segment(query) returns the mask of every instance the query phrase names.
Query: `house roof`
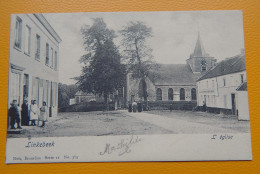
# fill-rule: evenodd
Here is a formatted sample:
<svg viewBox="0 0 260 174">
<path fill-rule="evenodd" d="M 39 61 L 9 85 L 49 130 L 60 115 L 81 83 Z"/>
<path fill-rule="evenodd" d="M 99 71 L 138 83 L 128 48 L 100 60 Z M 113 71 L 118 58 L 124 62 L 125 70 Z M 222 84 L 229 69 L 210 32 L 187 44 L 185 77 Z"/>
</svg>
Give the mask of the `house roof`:
<svg viewBox="0 0 260 174">
<path fill-rule="evenodd" d="M 88 94 L 80 90 L 76 92 L 75 96 L 86 96 Z"/>
<path fill-rule="evenodd" d="M 230 58 L 228 58 L 220 62 L 213 68 L 206 72 L 206 74 L 199 78 L 197 81 L 200 81 L 206 79 L 220 76 L 228 74 L 230 74 L 243 71 L 246 70 L 245 63 L 245 58 L 244 54 L 241 54 Z"/>
<path fill-rule="evenodd" d="M 200 76 L 200 74 L 193 74 L 193 73 L 190 68 L 189 65 L 185 64 L 160 64 L 159 67 L 156 72 L 157 76 L 157 77 L 153 80 L 155 85 L 196 85 L 196 81 Z"/>
<path fill-rule="evenodd" d="M 59 44 L 62 40 L 60 37 L 53 28 L 43 15 L 44 14 L 34 14 L 34 15 L 39 21 L 53 37 Z"/>
<path fill-rule="evenodd" d="M 239 86 L 236 90 L 239 91 L 247 91 L 247 82 L 245 82 Z"/>
</svg>

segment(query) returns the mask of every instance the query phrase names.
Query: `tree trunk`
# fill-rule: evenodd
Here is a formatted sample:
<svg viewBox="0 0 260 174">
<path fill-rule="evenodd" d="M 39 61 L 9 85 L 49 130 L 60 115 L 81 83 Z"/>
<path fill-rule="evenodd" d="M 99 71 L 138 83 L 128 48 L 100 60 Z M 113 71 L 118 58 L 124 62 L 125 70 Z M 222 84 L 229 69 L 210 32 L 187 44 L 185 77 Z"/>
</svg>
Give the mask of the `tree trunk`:
<svg viewBox="0 0 260 174">
<path fill-rule="evenodd" d="M 145 107 L 146 109 L 148 105 L 147 94 L 147 86 L 145 80 L 145 78 L 143 78 L 141 79 L 142 83 L 142 86 L 143 96 Z"/>
<path fill-rule="evenodd" d="M 109 106 L 108 95 L 109 94 L 105 93 L 104 94 L 105 108 L 106 111 L 109 111 Z"/>
</svg>

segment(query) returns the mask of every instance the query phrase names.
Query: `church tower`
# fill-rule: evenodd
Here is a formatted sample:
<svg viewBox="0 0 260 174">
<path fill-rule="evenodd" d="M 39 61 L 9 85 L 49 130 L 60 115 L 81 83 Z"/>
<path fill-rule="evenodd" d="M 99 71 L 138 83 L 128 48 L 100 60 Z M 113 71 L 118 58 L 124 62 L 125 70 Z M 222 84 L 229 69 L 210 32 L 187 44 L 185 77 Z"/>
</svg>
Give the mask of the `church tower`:
<svg viewBox="0 0 260 174">
<path fill-rule="evenodd" d="M 190 67 L 193 73 L 201 73 L 205 72 L 211 68 L 216 64 L 216 59 L 215 59 L 205 52 L 205 51 L 200 38 L 200 33 L 198 33 L 198 36 L 194 51 L 190 56 L 190 58 L 186 60 L 187 63 Z"/>
</svg>

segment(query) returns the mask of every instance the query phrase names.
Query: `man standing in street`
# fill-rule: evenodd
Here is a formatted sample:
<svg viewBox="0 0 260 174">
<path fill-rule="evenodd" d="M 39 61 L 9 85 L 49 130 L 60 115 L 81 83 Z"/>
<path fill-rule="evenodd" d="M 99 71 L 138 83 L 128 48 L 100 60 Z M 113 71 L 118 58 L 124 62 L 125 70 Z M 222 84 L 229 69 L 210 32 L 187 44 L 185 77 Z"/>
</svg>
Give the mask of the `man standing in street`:
<svg viewBox="0 0 260 174">
<path fill-rule="evenodd" d="M 17 127 L 18 129 L 22 129 L 22 127 L 20 125 L 20 117 L 19 110 L 17 104 L 17 100 L 13 100 L 13 103 L 12 101 L 11 106 L 8 111 L 8 115 L 11 119 L 10 125 L 11 127 L 11 129 L 15 129 L 15 122 L 17 123 Z"/>
<path fill-rule="evenodd" d="M 134 100 L 133 104 L 132 102 L 133 112 L 135 112 L 137 111 L 137 104 L 135 100 Z"/>
<path fill-rule="evenodd" d="M 22 108 L 21 115 L 21 121 L 22 125 L 28 126 L 29 124 L 29 115 L 28 108 L 29 110 L 28 106 L 28 102 L 27 99 L 24 99 L 24 101 L 21 108 Z"/>
</svg>

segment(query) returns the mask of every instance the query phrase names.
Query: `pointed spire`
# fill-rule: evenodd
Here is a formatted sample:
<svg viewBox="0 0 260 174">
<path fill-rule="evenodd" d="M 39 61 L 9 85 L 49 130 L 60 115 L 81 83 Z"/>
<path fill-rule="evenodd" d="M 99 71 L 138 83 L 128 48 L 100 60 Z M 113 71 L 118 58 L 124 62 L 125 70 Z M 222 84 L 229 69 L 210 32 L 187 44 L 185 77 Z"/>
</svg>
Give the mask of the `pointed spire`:
<svg viewBox="0 0 260 174">
<path fill-rule="evenodd" d="M 201 41 L 200 38 L 200 32 L 198 32 L 198 36 L 194 51 L 192 55 L 194 57 L 207 57 L 208 55 L 205 51 Z"/>
</svg>

